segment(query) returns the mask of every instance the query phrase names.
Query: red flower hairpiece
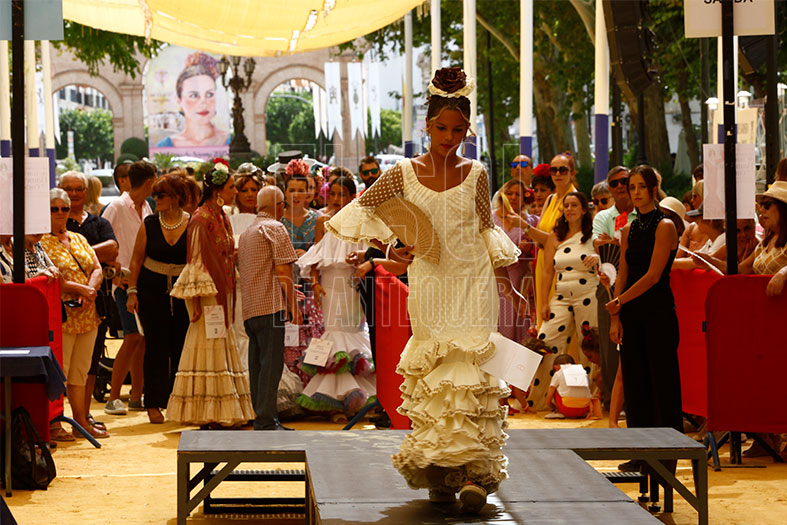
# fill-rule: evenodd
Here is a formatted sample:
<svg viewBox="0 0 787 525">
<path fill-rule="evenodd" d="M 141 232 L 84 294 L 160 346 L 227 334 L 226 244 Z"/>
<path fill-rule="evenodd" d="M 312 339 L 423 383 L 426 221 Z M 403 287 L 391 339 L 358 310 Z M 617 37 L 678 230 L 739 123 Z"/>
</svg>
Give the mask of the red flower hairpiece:
<svg viewBox="0 0 787 525">
<path fill-rule="evenodd" d="M 541 163 L 536 166 L 533 170 L 533 176 L 540 176 L 549 177 L 550 175 L 549 171 L 550 165 L 546 163 Z"/>
<path fill-rule="evenodd" d="M 211 163 L 215 165 L 215 164 L 219 163 L 225 165 L 228 169 L 229 167 L 229 162 L 225 159 L 221 157 L 216 157 L 211 160 Z"/>
<path fill-rule="evenodd" d="M 297 174 L 306 176 L 310 174 L 310 170 L 309 166 L 306 162 L 301 159 L 293 159 L 286 165 L 285 173 L 290 176 Z"/>
<path fill-rule="evenodd" d="M 535 200 L 535 193 L 533 189 L 529 187 L 525 187 L 523 198 L 524 204 L 532 204 Z"/>
</svg>

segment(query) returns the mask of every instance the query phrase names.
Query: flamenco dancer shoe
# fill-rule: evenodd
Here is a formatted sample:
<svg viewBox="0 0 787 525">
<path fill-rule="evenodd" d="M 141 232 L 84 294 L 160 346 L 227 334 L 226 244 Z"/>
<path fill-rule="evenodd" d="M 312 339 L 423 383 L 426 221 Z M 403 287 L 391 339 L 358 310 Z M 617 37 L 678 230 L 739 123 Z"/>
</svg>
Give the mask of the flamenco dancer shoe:
<svg viewBox="0 0 787 525">
<path fill-rule="evenodd" d="M 468 482 L 459 492 L 459 498 L 461 502 L 461 510 L 464 512 L 478 514 L 486 504 L 487 493 L 486 490 L 479 486 Z"/>
</svg>

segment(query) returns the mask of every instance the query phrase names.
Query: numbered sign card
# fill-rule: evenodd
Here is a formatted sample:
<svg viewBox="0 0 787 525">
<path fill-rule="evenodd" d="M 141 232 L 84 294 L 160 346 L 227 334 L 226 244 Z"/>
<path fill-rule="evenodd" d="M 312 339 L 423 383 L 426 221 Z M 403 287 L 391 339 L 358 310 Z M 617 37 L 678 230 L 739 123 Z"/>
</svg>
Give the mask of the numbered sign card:
<svg viewBox="0 0 787 525">
<path fill-rule="evenodd" d="M 285 339 L 284 343 L 285 347 L 295 347 L 300 345 L 299 330 L 300 326 L 288 322 L 285 325 Z"/>
<path fill-rule="evenodd" d="M 224 308 L 220 305 L 203 306 L 203 314 L 207 339 L 217 339 L 226 337 L 226 330 L 224 314 Z"/>
<path fill-rule="evenodd" d="M 333 343 L 331 341 L 314 338 L 311 341 L 304 357 L 304 363 L 306 364 L 323 367 L 325 366 L 331 354 Z"/>
</svg>

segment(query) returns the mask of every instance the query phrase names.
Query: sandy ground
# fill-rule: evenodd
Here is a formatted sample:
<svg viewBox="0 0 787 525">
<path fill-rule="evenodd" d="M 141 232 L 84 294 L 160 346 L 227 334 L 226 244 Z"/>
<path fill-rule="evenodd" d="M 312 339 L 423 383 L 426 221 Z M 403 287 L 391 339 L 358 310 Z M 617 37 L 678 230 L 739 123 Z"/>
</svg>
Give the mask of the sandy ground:
<svg viewBox="0 0 787 525">
<path fill-rule="evenodd" d="M 19 525 L 48 524 L 176 524 L 176 454 L 180 432 L 188 428 L 169 422 L 159 425 L 148 424 L 146 412 L 130 412 L 125 416 L 111 416 L 103 414 L 103 405 L 93 401 L 92 414 L 107 424 L 112 437 L 101 441 L 103 448 L 95 449 L 85 440 L 59 444 L 54 453 L 58 476 L 46 491 L 16 491 L 6 501 Z M 770 458 L 744 459 L 745 466 L 760 468 L 724 468 L 720 473 L 709 469 L 710 524 L 784 524 L 787 511 L 787 464 L 775 464 Z M 525 414 L 509 418 L 511 428 L 547 428 L 606 427 L 606 421 L 544 420 L 543 415 Z M 697 513 L 676 492 L 674 513 L 657 515 L 665 524 L 697 524 Z M 303 484 L 260 485 L 253 488 L 244 482 L 244 489 L 285 496 L 303 495 Z M 287 423 L 299 430 L 340 430 L 342 425 L 319 420 L 306 420 Z M 237 520 L 226 520 L 203 516 L 200 511 L 193 513 L 189 521 L 196 523 L 237 523 Z M 690 463 L 686 461 L 678 464 L 678 477 L 692 489 Z M 592 465 L 600 471 L 616 470 L 617 462 L 593 461 Z M 638 495 L 636 484 L 617 485 L 635 500 Z M 366 422 L 355 429 L 380 432 Z M 726 446 L 722 451 L 722 464 L 729 462 Z M 230 485 L 223 494 L 233 493 Z M 298 468 L 291 464 L 280 468 Z"/>
</svg>

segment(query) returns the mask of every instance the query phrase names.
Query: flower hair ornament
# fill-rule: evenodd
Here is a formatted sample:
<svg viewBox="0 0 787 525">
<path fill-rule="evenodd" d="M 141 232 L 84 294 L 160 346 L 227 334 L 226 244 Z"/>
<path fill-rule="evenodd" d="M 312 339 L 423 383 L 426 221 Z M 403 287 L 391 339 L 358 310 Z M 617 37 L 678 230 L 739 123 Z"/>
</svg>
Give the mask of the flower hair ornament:
<svg viewBox="0 0 787 525">
<path fill-rule="evenodd" d="M 475 87 L 475 81 L 472 77 L 467 77 L 464 71 L 458 67 L 453 67 L 449 68 L 443 68 L 435 72 L 434 78 L 429 83 L 428 88 L 429 94 L 447 98 L 468 97 L 473 91 Z"/>
<path fill-rule="evenodd" d="M 286 175 L 290 176 L 297 175 L 295 174 L 306 176 L 310 174 L 310 167 L 306 162 L 301 159 L 294 159 L 290 160 L 285 169 Z"/>
<path fill-rule="evenodd" d="M 227 160 L 222 158 L 212 158 L 213 168 L 211 174 L 211 184 L 215 186 L 223 186 L 226 182 L 229 176 L 229 164 Z"/>
</svg>

